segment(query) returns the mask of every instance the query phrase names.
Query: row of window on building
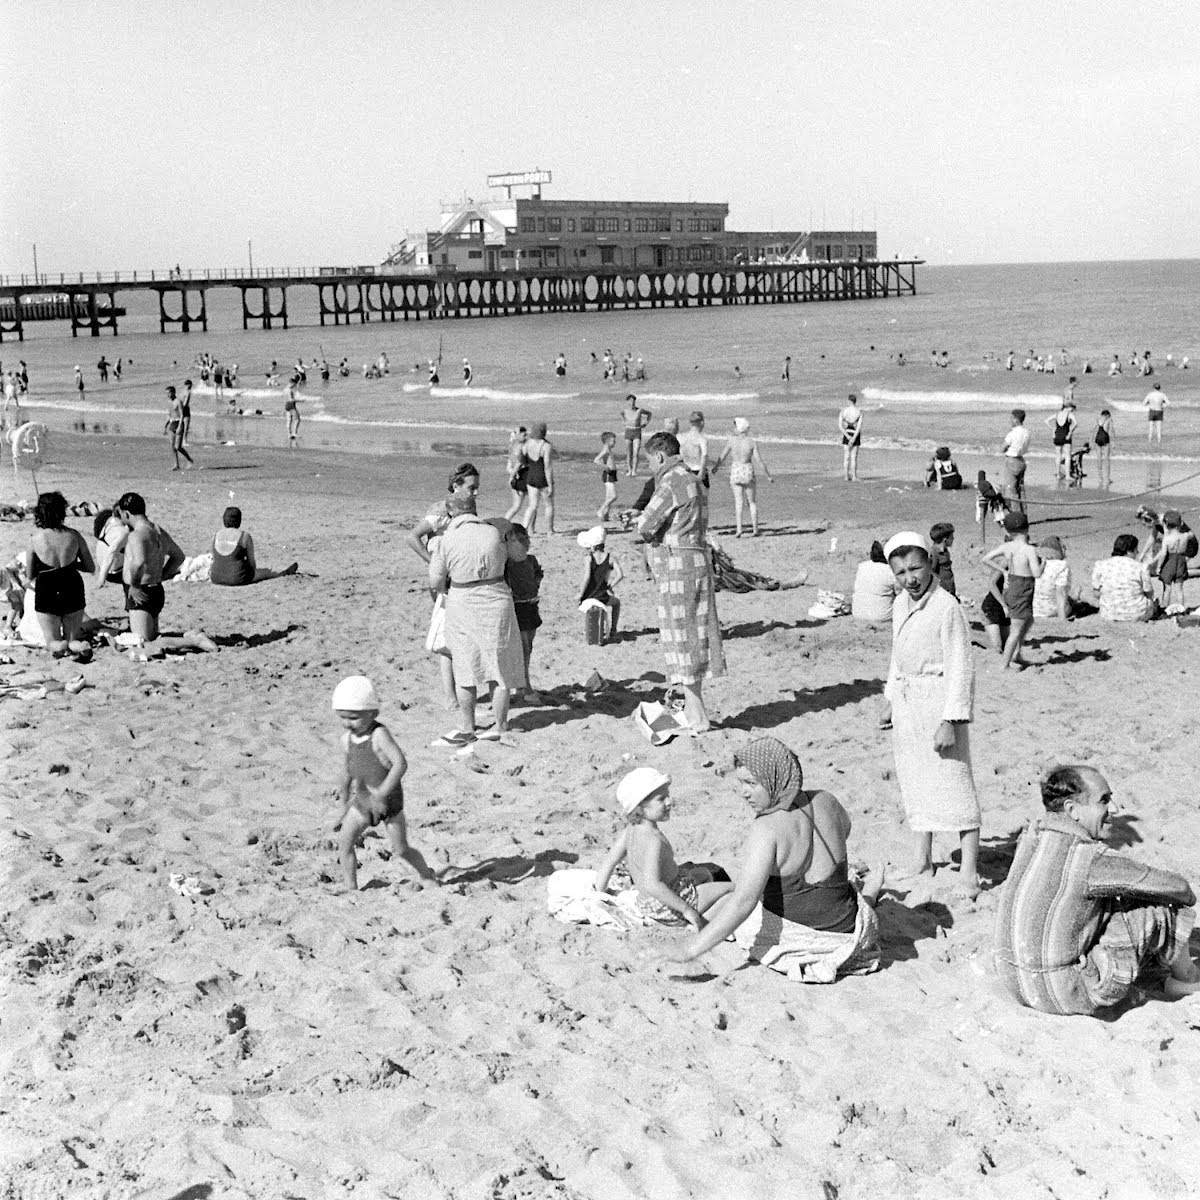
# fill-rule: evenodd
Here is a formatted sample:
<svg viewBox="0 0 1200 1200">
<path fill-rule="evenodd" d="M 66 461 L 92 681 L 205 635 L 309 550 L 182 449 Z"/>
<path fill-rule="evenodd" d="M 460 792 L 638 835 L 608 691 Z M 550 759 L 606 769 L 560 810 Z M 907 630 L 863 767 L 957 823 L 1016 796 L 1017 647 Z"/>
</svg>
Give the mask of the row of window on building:
<svg viewBox="0 0 1200 1200">
<path fill-rule="evenodd" d="M 582 217 L 578 219 L 578 233 L 617 233 L 621 232 L 654 233 L 672 233 L 672 220 L 669 215 L 631 218 L 605 217 Z M 674 221 L 674 231 L 697 233 L 722 232 L 724 228 L 723 218 L 694 217 L 686 219 L 677 217 Z M 523 216 L 520 220 L 520 233 L 563 233 L 564 218 Z M 576 218 L 565 218 L 566 233 L 577 232 Z"/>
</svg>

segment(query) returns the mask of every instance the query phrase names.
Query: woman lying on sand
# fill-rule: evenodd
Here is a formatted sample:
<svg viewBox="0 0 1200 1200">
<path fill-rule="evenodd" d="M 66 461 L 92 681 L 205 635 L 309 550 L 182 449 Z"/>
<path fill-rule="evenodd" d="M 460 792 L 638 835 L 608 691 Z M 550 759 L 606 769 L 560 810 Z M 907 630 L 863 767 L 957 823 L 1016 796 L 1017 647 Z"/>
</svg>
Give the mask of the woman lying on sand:
<svg viewBox="0 0 1200 1200">
<path fill-rule="evenodd" d="M 772 736 L 751 741 L 734 757 L 738 780 L 755 819 L 733 893 L 714 907 L 710 922 L 679 951 L 667 956 L 668 962 L 690 962 L 720 944 L 730 934 L 751 959 L 801 982 L 832 982 L 838 975 L 870 973 L 879 967 L 880 945 L 874 905 L 883 882 L 882 871 L 872 873 L 860 891 L 849 879 L 847 853 L 850 818 L 836 797 L 825 791 L 804 791 L 802 768 L 793 752 Z"/>
</svg>

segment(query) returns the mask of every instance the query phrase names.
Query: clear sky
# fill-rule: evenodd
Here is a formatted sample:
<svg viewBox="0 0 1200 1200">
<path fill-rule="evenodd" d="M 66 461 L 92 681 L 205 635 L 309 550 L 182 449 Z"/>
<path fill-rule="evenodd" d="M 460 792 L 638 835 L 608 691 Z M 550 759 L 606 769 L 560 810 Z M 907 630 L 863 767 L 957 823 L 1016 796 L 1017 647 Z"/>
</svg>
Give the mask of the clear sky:
<svg viewBox="0 0 1200 1200">
<path fill-rule="evenodd" d="M 251 239 L 257 265 L 376 263 L 402 234 L 436 226 L 440 199 L 484 195 L 488 172 L 542 167 L 555 172 L 548 197 L 728 200 L 733 228 L 878 227 L 881 255 L 922 256 L 935 263 L 1200 256 L 1200 25 L 1194 0 L 1156 2 L 1021 0 L 841 0 L 680 3 L 670 0 L 506 0 L 445 3 L 398 0 L 129 0 L 125 3 L 0 0 L 0 272 L 30 271 L 35 242 L 42 270 L 242 265 Z"/>
</svg>

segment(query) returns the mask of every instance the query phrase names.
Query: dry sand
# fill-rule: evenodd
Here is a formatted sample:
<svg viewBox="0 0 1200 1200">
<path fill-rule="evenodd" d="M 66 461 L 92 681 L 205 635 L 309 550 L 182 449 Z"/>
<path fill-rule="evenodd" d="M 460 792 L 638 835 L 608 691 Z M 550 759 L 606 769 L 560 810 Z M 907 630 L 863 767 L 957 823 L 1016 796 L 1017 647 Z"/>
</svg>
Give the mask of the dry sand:
<svg viewBox="0 0 1200 1200">
<path fill-rule="evenodd" d="M 516 711 L 512 736 L 464 757 L 428 745 L 450 722 L 437 700 L 435 665 L 422 651 L 428 608 L 423 572 L 401 537 L 439 492 L 451 457 L 410 461 L 199 446 L 204 472 L 166 475 L 164 443 L 59 437 L 42 485 L 104 502 L 140 481 L 152 513 L 193 553 L 204 550 L 233 491 L 265 565 L 300 559 L 303 574 L 234 592 L 201 584 L 171 585 L 164 628 L 204 627 L 221 651 L 145 665 L 100 652 L 80 694 L 0 700 L 3 979 L 0 1165 L 4 1196 L 517 1197 L 1123 1197 L 1195 1195 L 1195 1167 L 1179 1150 L 1197 1133 L 1200 1003 L 1135 1005 L 1115 1022 L 1047 1017 L 1014 1006 L 996 990 L 988 959 L 996 890 L 968 903 L 940 884 L 922 896 L 884 893 L 884 970 L 827 987 L 799 987 L 720 948 L 690 977 L 667 976 L 650 959 L 679 935 L 561 926 L 545 913 L 545 877 L 557 866 L 594 864 L 617 830 L 614 783 L 635 762 L 671 771 L 678 808 L 668 830 L 679 855 L 736 866 L 749 821 L 726 766 L 750 731 L 775 733 L 798 751 L 810 783 L 836 791 L 853 815 L 852 862 L 900 860 L 906 847 L 887 736 L 876 729 L 890 635 L 849 621 L 808 621 L 817 585 L 846 590 L 872 536 L 948 517 L 965 532 L 955 552 L 961 593 L 979 599 L 983 575 L 968 567 L 972 497 L 795 475 L 762 492 L 768 537 L 726 543 L 739 564 L 786 578 L 807 567 L 811 586 L 779 594 L 719 595 L 731 674 L 708 689 L 721 730 L 652 751 L 627 720 L 634 704 L 662 687 L 652 604 L 628 538 L 613 539 L 626 564 L 625 626 L 637 636 L 601 650 L 584 646 L 574 600 L 579 554 L 572 538 L 534 539 L 547 576 L 533 680 L 552 703 Z M 981 650 L 973 747 L 984 816 L 984 874 L 1003 878 L 1015 833 L 1035 808 L 1035 778 L 1053 760 L 1090 761 L 1108 773 L 1144 854 L 1200 880 L 1200 818 L 1194 805 L 1194 708 L 1200 629 L 1111 627 L 1094 620 L 1036 628 L 1033 671 L 1004 677 Z M 448 873 L 445 886 L 419 888 L 370 836 L 355 896 L 341 893 L 332 833 L 338 726 L 328 707 L 335 681 L 360 670 L 377 680 L 388 724 L 411 760 L 406 789 L 411 839 Z M 1078 574 L 1132 522 L 1128 504 L 1059 515 Z M 591 522 L 595 472 L 573 467 L 563 484 L 559 523 L 571 531 Z M 16 649 L 10 676 L 66 679 L 77 670 Z M 504 511 L 503 464 L 486 462 L 482 511 Z M 28 524 L 0 526 L 2 561 L 27 544 Z M 194 876 L 212 891 L 185 898 L 168 886 L 172 873 Z M 117 616 L 120 596 L 110 587 L 90 604 L 95 616 Z M 615 685 L 597 698 L 579 686 L 595 666 Z M 728 490 L 716 486 L 714 524 L 730 519 Z"/>
</svg>

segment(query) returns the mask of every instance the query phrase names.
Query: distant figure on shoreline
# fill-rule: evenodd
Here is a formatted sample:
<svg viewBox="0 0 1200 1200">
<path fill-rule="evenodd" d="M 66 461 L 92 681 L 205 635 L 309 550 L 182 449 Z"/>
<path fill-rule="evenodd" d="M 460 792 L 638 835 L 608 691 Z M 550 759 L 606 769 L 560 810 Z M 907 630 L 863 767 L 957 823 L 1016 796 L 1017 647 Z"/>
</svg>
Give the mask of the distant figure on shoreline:
<svg viewBox="0 0 1200 1200">
<path fill-rule="evenodd" d="M 168 416 L 163 430 L 170 435 L 171 447 L 175 461 L 173 471 L 180 471 L 180 454 L 187 460 L 190 468 L 195 463 L 186 448 L 184 442 L 185 435 L 183 410 L 174 386 L 167 386 L 166 393 L 169 407 Z"/>
<path fill-rule="evenodd" d="M 652 418 L 651 410 L 638 407 L 637 396 L 631 393 L 626 396 L 626 403 L 622 413 L 623 430 L 626 443 L 626 476 L 631 477 L 636 475 L 641 448 L 643 431 Z"/>
<path fill-rule="evenodd" d="M 762 470 L 769 482 L 773 482 L 773 478 L 761 455 L 756 442 L 749 434 L 750 422 L 746 417 L 735 417 L 734 422 L 734 434 L 726 444 L 712 469 L 714 475 L 726 459 L 730 460 L 730 481 L 735 507 L 735 537 L 742 537 L 743 504 L 748 501 L 753 536 L 759 536 L 756 473 L 756 466 Z"/>
<path fill-rule="evenodd" d="M 1002 492 L 1011 505 L 1023 513 L 1026 509 L 1024 482 L 1026 471 L 1025 453 L 1031 440 L 1031 434 L 1025 426 L 1026 413 L 1024 409 L 1014 408 L 1011 412 L 1011 427 L 1004 440 L 1004 455 L 1005 479 Z"/>
<path fill-rule="evenodd" d="M 465 356 L 462 361 L 462 377 L 464 386 L 471 386 L 473 379 L 473 370 L 468 359 Z"/>
<path fill-rule="evenodd" d="M 784 382 L 790 382 L 791 356 L 789 355 L 785 357 L 781 377 Z"/>
<path fill-rule="evenodd" d="M 1168 400 L 1159 383 L 1155 383 L 1151 392 L 1147 394 L 1143 400 L 1143 405 L 1147 408 L 1148 428 L 1148 444 L 1161 444 L 1164 413 Z"/>
<path fill-rule="evenodd" d="M 863 414 L 857 406 L 857 395 L 850 392 L 847 403 L 839 413 L 838 422 L 843 448 L 843 472 L 846 481 L 857 481 L 857 466 L 859 450 L 861 443 Z"/>
<path fill-rule="evenodd" d="M 555 375 L 560 378 L 566 377 L 567 371 L 567 361 L 564 353 L 561 352 L 556 356 L 554 365 Z"/>
</svg>

